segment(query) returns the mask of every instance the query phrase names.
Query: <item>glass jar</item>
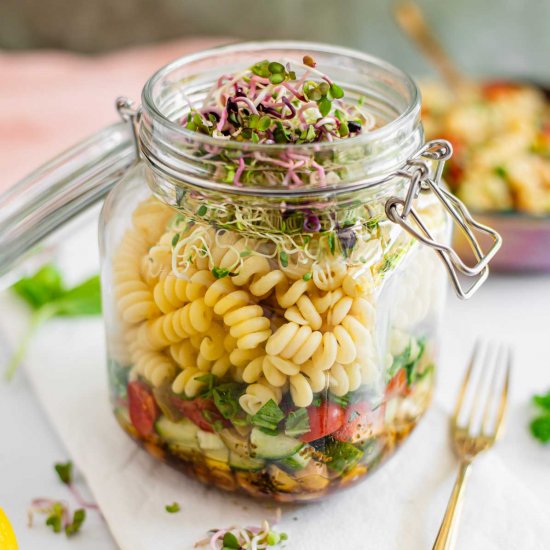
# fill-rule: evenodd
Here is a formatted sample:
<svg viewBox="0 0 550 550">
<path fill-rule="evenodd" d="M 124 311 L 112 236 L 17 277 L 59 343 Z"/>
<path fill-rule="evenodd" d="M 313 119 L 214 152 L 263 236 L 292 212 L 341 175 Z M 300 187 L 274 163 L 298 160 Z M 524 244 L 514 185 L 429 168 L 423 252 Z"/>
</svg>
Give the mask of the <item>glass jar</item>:
<svg viewBox="0 0 550 550">
<path fill-rule="evenodd" d="M 111 398 L 115 414 L 122 428 L 152 455 L 212 486 L 282 501 L 312 500 L 359 481 L 389 456 L 409 434 L 429 405 L 437 362 L 438 324 L 444 303 L 447 271 L 460 297 L 467 297 L 487 278 L 487 264 L 500 245 L 498 235 L 473 221 L 461 204 L 440 185 L 440 175 L 451 146 L 442 141 L 423 144 L 419 92 L 410 77 L 382 61 L 354 51 L 314 44 L 277 42 L 233 45 L 182 58 L 158 71 L 144 86 L 140 111 L 119 100 L 118 107 L 134 133 L 137 161 L 127 170 L 131 142 L 119 126 L 85 144 L 83 151 L 93 150 L 94 162 L 81 160 L 67 176 L 69 154 L 19 186 L 20 193 L 38 181 L 50 189 L 53 181 L 79 182 L 79 203 L 65 188 L 62 202 L 74 208 L 26 233 L 19 256 L 49 230 L 101 195 L 124 173 L 106 199 L 100 221 L 101 270 Z M 221 140 L 186 129 L 181 121 L 221 75 L 237 72 L 263 59 L 299 60 L 313 54 L 320 69 L 341 84 L 348 101 L 367 104 L 377 123 L 377 129 L 346 140 L 301 145 L 271 145 Z M 452 218 L 470 238 L 478 263 L 467 267 L 449 246 Z M 488 233 L 496 242 L 484 256 L 473 231 Z M 19 227 L 26 209 L 18 208 L 6 228 Z M 471 288 L 464 290 L 458 275 L 475 279 Z M 14 259 L 7 253 L 6 266 Z"/>
</svg>

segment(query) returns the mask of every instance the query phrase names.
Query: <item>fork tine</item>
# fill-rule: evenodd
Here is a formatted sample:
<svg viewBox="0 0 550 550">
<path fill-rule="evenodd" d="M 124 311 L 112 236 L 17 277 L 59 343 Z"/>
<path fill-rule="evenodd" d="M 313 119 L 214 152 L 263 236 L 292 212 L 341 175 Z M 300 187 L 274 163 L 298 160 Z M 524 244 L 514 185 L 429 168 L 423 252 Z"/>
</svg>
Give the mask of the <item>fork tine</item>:
<svg viewBox="0 0 550 550">
<path fill-rule="evenodd" d="M 503 424 L 503 419 L 506 411 L 508 400 L 508 395 L 511 371 L 512 367 L 512 353 L 508 348 L 507 352 L 506 371 L 505 378 L 498 410 L 496 419 L 494 432 L 495 438 L 498 437 Z"/>
<path fill-rule="evenodd" d="M 464 400 L 470 380 L 473 370 L 481 345 L 479 339 L 475 344 L 467 370 L 463 380 L 455 406 L 452 418 L 452 422 L 456 425 L 463 405 Z"/>
<path fill-rule="evenodd" d="M 490 377 L 485 406 L 481 424 L 481 434 L 486 435 L 492 435 L 488 433 L 489 423 L 490 419 L 491 419 L 495 401 L 498 397 L 499 380 L 502 378 L 502 370 L 501 363 L 505 362 L 507 355 L 507 348 L 502 344 L 498 349 L 492 365 L 492 374 Z"/>
</svg>

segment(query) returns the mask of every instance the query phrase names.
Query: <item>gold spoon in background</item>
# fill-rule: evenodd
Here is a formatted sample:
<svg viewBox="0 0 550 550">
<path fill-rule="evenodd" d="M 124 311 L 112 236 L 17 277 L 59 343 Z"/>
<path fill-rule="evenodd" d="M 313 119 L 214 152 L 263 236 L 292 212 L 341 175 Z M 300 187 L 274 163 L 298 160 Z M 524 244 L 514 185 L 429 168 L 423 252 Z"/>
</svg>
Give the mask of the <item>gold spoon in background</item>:
<svg viewBox="0 0 550 550">
<path fill-rule="evenodd" d="M 428 60 L 432 62 L 451 91 L 457 95 L 466 90 L 472 88 L 473 82 L 459 70 L 454 62 L 446 52 L 428 24 L 419 6 L 413 0 L 407 0 L 393 4 L 393 14 L 396 21 L 399 26 L 419 48 Z"/>
</svg>

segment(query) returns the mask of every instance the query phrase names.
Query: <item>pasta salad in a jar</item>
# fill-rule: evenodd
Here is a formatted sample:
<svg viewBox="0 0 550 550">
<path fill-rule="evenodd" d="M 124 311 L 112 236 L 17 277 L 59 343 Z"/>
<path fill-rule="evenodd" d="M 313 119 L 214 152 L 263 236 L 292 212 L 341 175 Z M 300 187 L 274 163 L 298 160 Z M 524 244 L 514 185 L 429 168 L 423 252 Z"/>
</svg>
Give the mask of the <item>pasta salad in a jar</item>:
<svg viewBox="0 0 550 550">
<path fill-rule="evenodd" d="M 401 118 L 411 126 L 400 134 L 379 132 L 400 114 L 373 100 L 358 87 L 342 85 L 318 68 L 314 53 L 288 59 L 285 55 L 251 63 L 233 72 L 223 71 L 195 88 L 180 76 L 158 90 L 181 98 L 183 112 L 171 120 L 170 132 L 184 131 L 185 138 L 171 143 L 171 154 L 187 166 L 179 182 L 162 155 L 153 153 L 148 140 L 157 129 L 145 112 L 141 139 L 145 163 L 137 166 L 128 185 L 141 186 L 138 203 L 127 200 L 128 193 L 115 190 L 105 206 L 104 217 L 125 211 L 127 223 L 103 238 L 105 291 L 112 398 L 117 418 L 123 429 L 154 455 L 210 485 L 282 501 L 312 500 L 361 479 L 389 456 L 414 427 L 430 402 L 436 361 L 438 319 L 444 299 L 446 275 L 436 255 L 389 219 L 385 207 L 389 195 L 405 196 L 404 178 L 387 178 L 379 184 L 337 190 L 339 185 L 365 176 L 365 158 L 392 163 L 398 150 L 418 147 L 421 136 L 417 105 Z M 449 240 L 448 220 L 436 199 L 421 193 L 415 207 L 434 237 L 443 242 Z M 370 135 L 384 138 L 364 145 L 361 140 Z M 146 180 L 154 195 L 142 190 Z"/>
</svg>

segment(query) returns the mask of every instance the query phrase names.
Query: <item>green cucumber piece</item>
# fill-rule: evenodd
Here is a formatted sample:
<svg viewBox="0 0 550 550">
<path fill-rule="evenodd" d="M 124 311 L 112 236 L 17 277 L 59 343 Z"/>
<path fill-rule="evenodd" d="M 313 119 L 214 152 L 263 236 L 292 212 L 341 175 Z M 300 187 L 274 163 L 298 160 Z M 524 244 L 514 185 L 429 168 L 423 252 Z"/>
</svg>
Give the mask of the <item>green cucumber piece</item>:
<svg viewBox="0 0 550 550">
<path fill-rule="evenodd" d="M 311 459 L 312 455 L 313 448 L 309 446 L 303 447 L 300 451 L 290 456 L 278 461 L 279 465 L 286 470 L 293 471 L 300 470 L 306 467 L 309 463 Z"/>
<path fill-rule="evenodd" d="M 164 416 L 160 416 L 155 424 L 155 428 L 158 434 L 167 442 L 187 447 L 198 448 L 197 436 L 199 429 L 193 422 L 186 418 L 184 418 L 177 422 L 173 422 Z"/>
<path fill-rule="evenodd" d="M 218 434 L 205 431 L 199 429 L 197 433 L 199 446 L 204 456 L 218 461 L 227 463 L 229 459 L 229 452 L 222 439 Z"/>
<path fill-rule="evenodd" d="M 244 457 L 248 457 L 250 453 L 249 450 L 249 443 L 247 438 L 241 436 L 234 430 L 227 428 L 218 433 L 229 450 L 240 455 Z"/>
<path fill-rule="evenodd" d="M 248 457 L 241 455 L 237 452 L 231 451 L 229 454 L 229 463 L 231 467 L 238 470 L 251 471 L 257 471 L 263 469 L 265 466 L 265 461 L 261 460 L 262 459 Z"/>
<path fill-rule="evenodd" d="M 252 430 L 250 437 L 251 446 L 254 457 L 264 458 L 278 460 L 294 455 L 303 447 L 304 443 L 297 439 L 282 434 L 272 435 L 267 434 L 260 429 L 255 427 Z"/>
</svg>

